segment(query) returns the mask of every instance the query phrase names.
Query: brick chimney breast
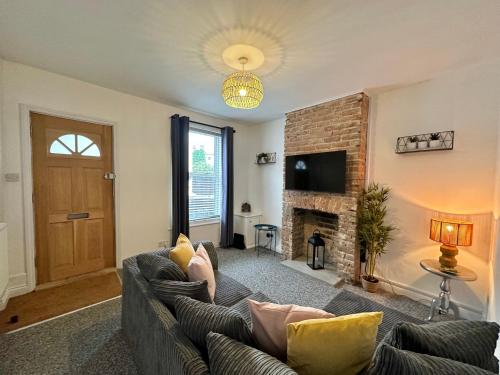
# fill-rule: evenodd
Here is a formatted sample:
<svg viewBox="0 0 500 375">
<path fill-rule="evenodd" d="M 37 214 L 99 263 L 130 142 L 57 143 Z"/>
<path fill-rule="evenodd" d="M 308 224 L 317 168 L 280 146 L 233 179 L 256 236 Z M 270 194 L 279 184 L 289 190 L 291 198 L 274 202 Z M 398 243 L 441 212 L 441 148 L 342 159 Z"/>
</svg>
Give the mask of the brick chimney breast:
<svg viewBox="0 0 500 375">
<path fill-rule="evenodd" d="M 347 159 L 346 180 L 346 193 L 342 194 L 284 190 L 283 199 L 282 248 L 286 259 L 293 259 L 305 254 L 307 240 L 315 226 L 320 229 L 326 244 L 326 261 L 335 265 L 339 276 L 349 282 L 358 282 L 360 274 L 360 265 L 359 246 L 356 235 L 358 200 L 365 183 L 367 138 L 369 99 L 363 92 L 342 98 L 291 112 L 286 115 L 284 154 L 291 155 L 338 151 L 345 150 Z"/>
</svg>

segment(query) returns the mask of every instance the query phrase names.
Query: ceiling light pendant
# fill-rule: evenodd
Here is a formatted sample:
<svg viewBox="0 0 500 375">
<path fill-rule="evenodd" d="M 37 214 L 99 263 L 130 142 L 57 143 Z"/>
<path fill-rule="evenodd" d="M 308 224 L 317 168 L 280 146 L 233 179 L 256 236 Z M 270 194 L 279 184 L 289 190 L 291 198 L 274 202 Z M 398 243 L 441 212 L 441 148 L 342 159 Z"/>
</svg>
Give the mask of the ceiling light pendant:
<svg viewBox="0 0 500 375">
<path fill-rule="evenodd" d="M 224 101 L 230 107 L 242 109 L 252 109 L 258 107 L 263 98 L 263 86 L 261 81 L 255 74 L 245 71 L 244 67 L 248 60 L 246 57 L 242 57 L 238 59 L 242 66 L 242 70 L 231 74 L 223 81 L 222 94 Z"/>
</svg>

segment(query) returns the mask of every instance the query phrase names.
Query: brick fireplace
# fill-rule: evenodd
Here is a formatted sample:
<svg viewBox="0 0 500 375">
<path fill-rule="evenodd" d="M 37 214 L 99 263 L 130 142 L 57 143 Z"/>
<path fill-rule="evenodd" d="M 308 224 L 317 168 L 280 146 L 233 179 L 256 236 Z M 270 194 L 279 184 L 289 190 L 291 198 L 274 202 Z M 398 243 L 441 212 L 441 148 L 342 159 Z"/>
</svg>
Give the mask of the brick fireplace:
<svg viewBox="0 0 500 375">
<path fill-rule="evenodd" d="M 347 156 L 346 189 L 345 194 L 324 193 L 284 190 L 283 199 L 282 247 L 286 259 L 293 259 L 305 254 L 307 240 L 315 228 L 319 229 L 326 244 L 325 260 L 334 265 L 339 276 L 349 282 L 357 282 L 360 274 L 360 259 L 356 231 L 358 199 L 363 188 L 365 179 L 368 115 L 369 99 L 363 92 L 289 113 L 286 118 L 284 156 L 312 153 L 346 150 Z"/>
</svg>

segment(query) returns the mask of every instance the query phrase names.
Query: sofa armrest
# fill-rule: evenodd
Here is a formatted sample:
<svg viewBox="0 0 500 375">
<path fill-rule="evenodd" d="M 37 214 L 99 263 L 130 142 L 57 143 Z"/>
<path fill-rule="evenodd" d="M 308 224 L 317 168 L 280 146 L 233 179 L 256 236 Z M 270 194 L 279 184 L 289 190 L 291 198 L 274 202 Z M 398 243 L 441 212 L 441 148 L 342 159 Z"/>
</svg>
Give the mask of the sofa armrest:
<svg viewBox="0 0 500 375">
<path fill-rule="evenodd" d="M 218 270 L 218 258 L 216 250 L 214 244 L 210 241 L 196 241 L 198 242 L 193 242 L 193 246 L 195 250 L 196 250 L 199 244 L 203 244 L 203 245 L 206 250 L 208 254 L 214 270 Z"/>
<path fill-rule="evenodd" d="M 150 289 L 148 282 L 143 278 L 137 266 L 136 259 L 134 257 L 123 260 L 122 328 L 129 345 L 136 364 L 141 374 L 146 375 L 155 375 L 160 374 L 171 375 L 209 375 L 209 370 L 199 351 L 183 332 L 179 324 L 168 308 L 159 301 Z"/>
</svg>

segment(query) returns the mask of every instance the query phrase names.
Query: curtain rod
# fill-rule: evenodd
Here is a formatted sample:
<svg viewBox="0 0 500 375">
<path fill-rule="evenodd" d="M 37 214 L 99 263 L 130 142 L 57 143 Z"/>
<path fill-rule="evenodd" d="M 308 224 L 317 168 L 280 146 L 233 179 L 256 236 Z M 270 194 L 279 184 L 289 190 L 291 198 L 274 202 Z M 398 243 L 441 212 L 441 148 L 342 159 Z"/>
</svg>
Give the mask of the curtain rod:
<svg viewBox="0 0 500 375">
<path fill-rule="evenodd" d="M 209 127 L 218 129 L 222 129 L 222 128 L 217 126 L 204 123 L 195 121 L 189 120 L 190 123 L 192 123 L 201 125 Z M 233 133 L 237 132 L 234 129 L 233 128 Z"/>
</svg>

